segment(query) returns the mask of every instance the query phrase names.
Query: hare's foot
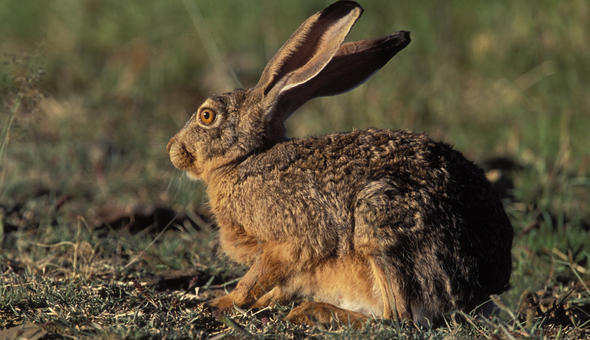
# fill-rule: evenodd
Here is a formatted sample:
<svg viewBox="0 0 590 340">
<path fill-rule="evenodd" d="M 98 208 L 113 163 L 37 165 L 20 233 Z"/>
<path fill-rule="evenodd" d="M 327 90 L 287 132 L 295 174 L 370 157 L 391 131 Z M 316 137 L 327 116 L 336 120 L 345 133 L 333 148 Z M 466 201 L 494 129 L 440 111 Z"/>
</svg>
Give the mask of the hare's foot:
<svg viewBox="0 0 590 340">
<path fill-rule="evenodd" d="M 292 310 L 286 317 L 287 320 L 298 324 L 315 325 L 319 324 L 326 325 L 337 323 L 346 325 L 349 324 L 359 329 L 368 319 L 366 315 L 356 312 L 340 308 L 331 304 L 307 301 Z"/>
<path fill-rule="evenodd" d="M 241 307 L 247 307 L 259 309 L 278 303 L 282 303 L 288 300 L 292 296 L 289 294 L 285 294 L 285 290 L 279 286 L 277 286 L 256 300 L 253 304 L 251 303 L 252 299 L 246 298 L 246 299 L 233 292 L 206 302 L 205 305 L 220 312 L 226 312 L 231 310 L 234 306 Z"/>
<path fill-rule="evenodd" d="M 238 306 L 238 304 L 236 304 L 235 297 L 231 295 L 233 294 L 231 293 L 230 293 L 223 296 L 219 297 L 216 298 L 206 302 L 205 305 L 217 311 L 221 312 L 225 312 L 230 311 L 233 307 L 234 305 Z"/>
<path fill-rule="evenodd" d="M 241 307 L 250 307 L 253 303 L 257 301 L 254 289 L 245 289 L 244 285 L 240 285 L 244 279 L 243 277 L 237 287 L 231 292 L 225 295 L 218 297 L 206 302 L 205 305 L 219 312 L 227 312 L 233 309 L 234 306 Z"/>
</svg>

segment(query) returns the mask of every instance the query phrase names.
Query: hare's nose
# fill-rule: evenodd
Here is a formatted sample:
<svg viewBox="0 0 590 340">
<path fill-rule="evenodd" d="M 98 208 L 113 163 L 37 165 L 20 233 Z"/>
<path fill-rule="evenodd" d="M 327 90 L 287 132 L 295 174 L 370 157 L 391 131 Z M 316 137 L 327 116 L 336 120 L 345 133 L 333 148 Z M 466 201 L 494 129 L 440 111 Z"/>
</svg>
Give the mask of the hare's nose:
<svg viewBox="0 0 590 340">
<path fill-rule="evenodd" d="M 176 141 L 175 137 L 172 137 L 167 144 L 166 149 L 169 154 L 172 146 Z"/>
</svg>

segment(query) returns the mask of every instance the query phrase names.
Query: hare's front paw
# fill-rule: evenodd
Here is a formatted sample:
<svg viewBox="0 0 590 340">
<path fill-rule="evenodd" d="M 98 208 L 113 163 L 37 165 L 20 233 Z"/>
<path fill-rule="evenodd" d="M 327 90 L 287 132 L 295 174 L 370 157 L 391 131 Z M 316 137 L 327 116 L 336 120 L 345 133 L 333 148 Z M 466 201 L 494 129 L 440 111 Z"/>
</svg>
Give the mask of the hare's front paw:
<svg viewBox="0 0 590 340">
<path fill-rule="evenodd" d="M 231 293 L 211 300 L 206 302 L 205 305 L 210 308 L 211 308 L 219 312 L 227 312 L 233 309 L 234 305 L 237 305 Z"/>
</svg>

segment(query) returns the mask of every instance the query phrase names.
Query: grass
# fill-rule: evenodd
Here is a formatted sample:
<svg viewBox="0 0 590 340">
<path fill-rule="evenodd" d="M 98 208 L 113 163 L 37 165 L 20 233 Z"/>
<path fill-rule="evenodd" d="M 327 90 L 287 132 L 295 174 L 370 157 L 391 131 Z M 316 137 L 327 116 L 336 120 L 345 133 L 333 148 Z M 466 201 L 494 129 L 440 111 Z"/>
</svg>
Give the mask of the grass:
<svg viewBox="0 0 590 340">
<path fill-rule="evenodd" d="M 184 1 L 85 1 L 31 2 L 0 0 L 0 159 L 0 337 L 14 337 L 21 331 L 47 338 L 78 337 L 153 338 L 256 337 L 437 338 L 577 338 L 590 337 L 590 155 L 590 97 L 589 5 L 586 1 L 488 2 L 459 2 L 374 1 L 362 3 L 366 11 L 351 33 L 351 39 L 373 38 L 400 29 L 411 30 L 413 42 L 364 85 L 347 94 L 311 101 L 289 120 L 288 127 L 292 136 L 305 136 L 372 126 L 421 131 L 450 143 L 483 166 L 504 197 L 505 206 L 515 228 L 512 288 L 501 297 L 501 313 L 490 320 L 458 313 L 449 316 L 446 326 L 424 329 L 408 323 L 375 320 L 360 330 L 343 327 L 310 328 L 292 325 L 282 320 L 292 306 L 281 306 L 259 311 L 236 311 L 224 318 L 202 310 L 202 302 L 231 288 L 244 271 L 221 254 L 201 183 L 192 182 L 170 166 L 164 145 L 208 93 L 254 84 L 265 62 L 303 19 L 329 2 L 305 1 L 214 2 Z"/>
</svg>

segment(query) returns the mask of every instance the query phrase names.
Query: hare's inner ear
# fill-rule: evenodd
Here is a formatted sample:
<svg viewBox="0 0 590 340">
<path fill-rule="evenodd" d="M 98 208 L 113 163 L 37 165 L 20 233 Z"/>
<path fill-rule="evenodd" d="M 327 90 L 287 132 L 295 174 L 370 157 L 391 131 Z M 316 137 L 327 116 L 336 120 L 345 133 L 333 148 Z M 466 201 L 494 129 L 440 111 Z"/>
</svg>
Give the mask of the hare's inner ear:
<svg viewBox="0 0 590 340">
<path fill-rule="evenodd" d="M 328 64 L 314 77 L 301 86 L 292 88 L 281 94 L 282 108 L 288 108 L 282 111 L 284 119 L 301 105 L 314 97 L 335 95 L 352 89 L 361 84 L 375 72 L 385 65 L 395 54 L 408 45 L 410 41 L 409 32 L 401 31 L 392 35 L 373 40 L 356 41 L 343 44 Z"/>
<path fill-rule="evenodd" d="M 339 1 L 308 18 L 293 34 L 279 50 L 266 66 L 256 87 L 257 90 L 263 93 L 265 104 L 269 107 L 274 107 L 279 101 L 281 94 L 293 88 L 303 86 L 322 71 L 338 51 L 350 29 L 362 12 L 362 8 L 356 3 L 352 1 Z M 281 105 L 281 115 L 289 115 L 289 108 Z"/>
</svg>

